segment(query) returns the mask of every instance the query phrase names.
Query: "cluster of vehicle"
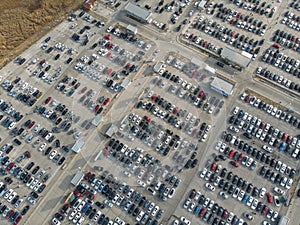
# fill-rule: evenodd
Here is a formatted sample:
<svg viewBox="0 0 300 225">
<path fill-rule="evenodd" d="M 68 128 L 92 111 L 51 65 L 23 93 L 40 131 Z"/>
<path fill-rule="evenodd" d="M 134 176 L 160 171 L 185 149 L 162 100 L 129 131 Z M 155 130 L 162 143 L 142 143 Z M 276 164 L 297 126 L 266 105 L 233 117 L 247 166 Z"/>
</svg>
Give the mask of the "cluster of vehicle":
<svg viewBox="0 0 300 225">
<path fill-rule="evenodd" d="M 285 13 L 285 17 L 282 19 L 281 23 L 284 24 L 290 28 L 294 29 L 295 30 L 300 31 L 300 17 L 293 13 L 293 12 L 288 11 Z"/>
<path fill-rule="evenodd" d="M 51 69 L 51 65 L 48 65 L 48 61 L 47 61 L 44 59 L 38 63 L 38 68 L 30 75 L 32 76 L 36 76 L 41 79 L 48 84 L 51 85 L 54 83 L 61 74 L 61 70 L 62 70 L 61 66 L 60 66 L 56 69 L 54 74 L 52 75 L 49 74 L 49 70 Z M 31 64 L 35 64 L 37 62 L 38 58 L 36 58 L 31 61 Z M 52 48 L 51 46 L 50 48 Z"/>
<path fill-rule="evenodd" d="M 286 55 L 278 50 L 275 50 L 275 49 L 271 47 L 266 50 L 262 56 L 262 61 L 263 61 L 274 66 L 279 68 L 284 71 L 298 77 L 299 79 L 300 75 L 300 61 L 297 59 L 292 58 Z"/>
<path fill-rule="evenodd" d="M 96 95 L 96 91 L 92 90 L 94 89 L 89 89 L 86 94 L 87 87 L 84 87 L 81 91 L 82 95 L 84 92 L 85 94 L 80 97 L 79 102 L 83 102 L 84 107 L 85 106 L 97 115 L 101 113 L 104 109 L 104 107 L 108 105 L 110 101 L 110 99 L 109 97 L 101 96 L 97 101 L 93 101 L 92 98 Z"/>
<path fill-rule="evenodd" d="M 173 85 L 174 86 L 169 89 L 170 92 L 175 94 L 179 96 L 177 97 L 183 98 L 194 105 L 199 108 L 203 108 L 203 110 L 208 112 L 210 115 L 214 110 L 216 107 L 215 108 L 215 104 L 219 104 L 219 108 L 223 107 L 224 102 L 214 102 L 214 104 L 209 105 L 211 104 L 207 101 L 208 99 L 208 94 L 203 91 L 200 87 L 197 87 L 179 77 L 178 75 L 174 74 L 173 74 L 164 68 L 159 71 L 159 75 L 163 76 L 162 77 L 172 81 L 176 85 L 181 86 L 179 92 L 177 89 L 177 93 L 175 93 L 176 89 L 177 88 Z M 164 82 L 162 79 L 159 83 L 159 80 L 156 84 L 161 86 Z"/>
<path fill-rule="evenodd" d="M 288 133 L 278 130 L 280 129 L 275 128 L 268 123 L 263 122 L 263 121 L 255 116 L 253 116 L 247 112 L 238 108 L 240 107 L 236 107 L 233 111 L 233 115 L 235 115 L 230 118 L 229 122 L 233 123 L 245 131 L 244 136 L 249 139 L 254 137 L 263 141 L 267 143 L 271 146 L 276 148 L 280 151 L 284 151 L 289 153 L 295 149 L 293 148 L 299 149 L 300 143 L 297 138 L 287 134 Z M 226 140 L 230 139 L 230 142 L 238 144 L 239 140 L 236 138 L 234 139 L 230 133 L 226 139 Z M 271 113 L 276 115 L 276 111 L 274 114 L 274 109 L 272 105 L 265 108 L 267 109 L 265 110 L 272 115 Z M 262 148 L 269 153 L 273 152 L 273 149 L 267 146 Z M 298 150 L 296 156 L 293 158 L 298 158 L 298 154 L 299 150 Z"/>
<path fill-rule="evenodd" d="M 254 19 L 254 17 L 247 15 L 243 15 L 242 13 L 232 9 L 221 6 L 222 7 L 218 7 L 218 12 L 216 16 L 216 17 L 220 19 L 224 22 L 228 22 L 230 24 L 239 28 L 243 29 L 248 32 L 251 32 L 258 35 L 263 36 L 266 30 L 267 26 L 267 24 L 263 24 L 263 22 L 257 19 Z M 221 3 L 219 6 L 222 5 Z"/>
<path fill-rule="evenodd" d="M 184 208 L 195 215 L 200 219 L 201 219 L 209 224 L 220 225 L 230 224 L 235 225 L 240 224 L 247 225 L 247 223 L 243 219 L 239 218 L 231 212 L 228 211 L 228 210 L 209 198 L 194 189 L 192 189 L 189 194 L 188 198 L 185 201 L 183 207 Z"/>
<path fill-rule="evenodd" d="M 266 17 L 272 18 L 277 9 L 277 7 L 276 6 L 272 7 L 272 3 L 267 5 L 266 1 L 262 2 L 262 4 L 260 0 L 256 0 L 248 1 L 247 3 L 242 1 L 243 0 L 230 0 L 230 2 L 232 2 L 237 6 L 246 10 L 254 12 L 258 14 L 268 16 Z"/>
<path fill-rule="evenodd" d="M 299 129 L 300 127 L 299 121 L 297 117 L 292 115 L 292 114 L 279 109 L 271 104 L 268 104 L 261 100 L 257 97 L 254 95 L 251 96 L 245 93 L 243 93 L 240 98 L 243 102 L 249 103 L 250 105 L 258 108 L 259 109 L 263 110 L 276 118 L 286 122 L 294 126 Z M 297 149 L 299 147 L 298 145 Z M 259 68 L 258 71 L 260 70 Z"/>
<path fill-rule="evenodd" d="M 291 7 L 299 11 L 300 11 L 300 6 L 298 2 L 294 0 L 288 5 Z"/>
<path fill-rule="evenodd" d="M 16 225 L 21 221 L 22 217 L 24 214 L 23 209 L 21 213 L 12 209 L 2 202 L 0 202 L 0 215 L 1 215 L 10 222 L 14 225 Z M 14 204 L 18 205 L 17 204 L 15 200 L 16 198 L 16 192 L 15 192 L 11 189 L 12 192 L 9 192 L 5 193 L 4 198 L 7 202 L 13 205 Z M 1 181 L 0 184 L 0 190 L 4 189 L 5 187 L 5 183 L 4 185 Z M 16 206 L 15 208 L 17 208 Z M 22 213 L 23 211 L 23 215 Z"/>
<path fill-rule="evenodd" d="M 142 40 L 137 38 L 132 35 L 128 34 L 125 30 L 126 29 L 120 29 L 116 27 L 110 26 L 109 26 L 106 31 L 107 33 L 111 33 L 118 37 L 131 43 L 136 45 L 138 47 L 146 51 L 147 51 L 151 48 L 151 44 L 147 43 Z M 129 57 L 130 60 L 133 57 Z M 132 53 L 131 55 L 133 56 Z"/>
<path fill-rule="evenodd" d="M 16 100 L 18 100 L 27 105 L 32 106 L 36 103 L 37 99 L 41 97 L 42 93 L 36 88 L 31 85 L 27 82 L 26 82 L 19 77 L 18 77 L 10 84 L 11 83 L 7 80 L 3 82 L 2 87 L 8 92 L 8 96 L 15 97 Z"/>
<path fill-rule="evenodd" d="M 266 68 L 258 67 L 255 74 L 260 75 L 272 81 L 276 82 L 280 85 L 284 87 L 291 89 L 289 90 L 294 90 L 298 92 L 300 92 L 300 85 L 288 79 L 283 77 L 282 75 L 275 73 L 272 72 Z"/>
<path fill-rule="evenodd" d="M 67 75 L 65 76 L 64 76 L 62 80 L 57 84 L 56 89 L 57 90 L 58 90 L 62 93 L 68 95 L 66 96 L 71 97 L 78 88 L 80 87 L 81 83 L 76 79 Z"/>
<path fill-rule="evenodd" d="M 4 106 L 2 107 L 9 110 L 4 110 L 5 113 L 9 114 L 2 122 L 1 124 L 9 130 L 12 130 L 16 125 L 18 121 L 16 122 L 13 120 L 16 118 L 11 118 L 8 116 L 15 115 L 17 113 L 19 113 L 11 106 L 7 106 L 9 105 L 4 102 L 4 103 L 0 105 Z M 0 119 L 1 121 L 4 117 L 4 115 L 0 115 Z M 21 115 L 18 115 L 23 117 L 22 113 Z M 12 109 L 14 110 L 11 110 Z M 18 117 L 17 118 L 18 120 Z"/>
<path fill-rule="evenodd" d="M 198 37 L 197 35 L 191 34 L 186 33 L 184 37 L 188 40 L 193 42 L 193 43 L 197 44 L 196 46 L 200 45 L 198 46 L 205 48 L 210 51 L 216 54 L 221 55 L 222 50 L 223 49 L 219 47 L 205 39 L 201 38 L 203 37 Z"/>
<path fill-rule="evenodd" d="M 254 59 L 259 52 L 260 50 L 260 47 L 254 48 L 254 42 L 257 46 L 257 44 L 261 44 L 264 42 L 262 41 L 259 42 L 244 35 L 241 35 L 235 31 L 216 22 L 217 21 L 210 20 L 201 16 L 192 26 L 200 31 L 201 31 L 226 43 L 242 50 L 244 50 L 252 54 Z M 186 34 L 186 36 L 190 37 L 191 35 L 190 34 Z M 193 35 L 192 33 L 192 37 L 193 39 Z"/>
<path fill-rule="evenodd" d="M 276 30 L 273 37 L 272 36 L 272 41 L 276 42 L 277 43 L 282 46 L 286 47 L 295 51 L 300 52 L 300 48 L 299 46 L 300 42 L 300 38 L 295 35 L 292 34 L 279 29 L 277 30 Z"/>
<path fill-rule="evenodd" d="M 184 8 L 188 5 L 190 4 L 190 0 L 185 0 L 180 4 L 177 2 L 173 1 L 169 3 L 168 3 L 163 7 L 162 7 L 159 12 L 160 14 L 162 10 L 163 12 L 163 8 L 169 11 L 173 12 L 175 10 L 175 12 L 170 16 L 170 21 L 172 24 L 176 24 L 176 23 L 183 12 Z M 190 11 L 189 16 L 191 16 L 193 12 L 194 11 Z M 162 26 L 162 28 L 160 29 L 164 30 L 166 26 Z M 176 11 L 175 8 L 177 9 Z M 178 10 L 177 8 L 178 6 Z"/>
<path fill-rule="evenodd" d="M 250 170 L 254 170 L 256 167 L 257 163 L 252 157 L 244 155 L 241 153 L 232 149 L 230 151 L 230 147 L 224 142 L 223 144 L 221 141 L 219 141 L 216 146 L 216 150 L 218 150 L 230 159 L 232 159 L 233 160 L 229 163 L 235 167 L 239 167 L 239 163 L 244 166 L 249 168 Z M 227 134 L 226 133 L 225 139 L 224 137 L 225 141 L 229 141 L 231 136 Z M 257 155 L 254 154 L 254 158 L 256 156 L 262 156 L 262 152 L 258 152 L 256 149 Z M 249 153 L 247 152 L 250 155 L 252 149 L 252 152 L 255 150 L 251 147 L 253 146 L 249 146 Z M 241 144 L 241 150 L 243 147 L 244 142 L 241 143 Z M 232 138 L 232 140 L 236 140 L 236 138 Z M 246 150 L 246 147 L 244 151 L 246 152 L 247 148 Z M 226 159 L 227 158 L 223 159 L 226 160 Z M 230 144 L 232 143 L 231 141 Z"/>
<path fill-rule="evenodd" d="M 220 192 L 220 196 L 225 199 L 228 198 L 226 192 L 234 198 L 238 200 L 245 205 L 249 206 L 253 210 L 255 210 L 275 222 L 279 219 L 278 216 L 278 212 L 277 212 L 263 204 L 263 200 L 263 199 L 266 194 L 266 190 L 264 187 L 260 188 L 255 187 L 244 179 L 236 175 L 230 171 L 229 173 L 226 168 L 222 168 L 220 165 L 215 162 L 213 162 L 210 167 L 210 170 L 204 168 L 200 173 L 200 177 L 212 183 L 207 183 L 211 190 L 215 190 L 215 186 L 223 190 Z M 260 200 L 255 197 L 259 197 L 262 201 L 258 201 Z M 267 196 L 269 198 L 270 194 L 269 192 Z"/>
<path fill-rule="evenodd" d="M 285 177 L 287 176 L 291 176 L 291 174 L 286 172 L 290 169 L 287 169 L 287 165 L 281 162 L 282 161 L 277 161 L 277 162 L 274 166 L 269 168 L 266 166 L 262 166 L 259 173 L 262 176 L 276 184 L 278 184 L 283 187 L 289 190 L 291 187 L 293 183 L 293 178 L 289 177 Z M 273 168 L 277 171 L 273 171 L 272 169 Z"/>
<path fill-rule="evenodd" d="M 69 199 L 64 205 L 59 212 L 57 212 L 52 220 L 52 223 L 59 225 L 61 224 L 65 217 L 68 217 L 68 220 L 73 222 L 74 224 L 81 225 L 85 221 L 86 217 L 96 223 L 105 225 L 109 224 L 113 224 L 109 218 L 102 213 L 93 206 L 97 206 L 100 209 L 104 209 L 104 204 L 97 202 L 94 203 L 93 199 L 94 199 L 96 192 L 85 183 L 81 182 L 72 193 L 73 198 Z M 82 200 L 81 197 L 86 197 Z"/>
<path fill-rule="evenodd" d="M 112 175 L 105 177 L 105 172 L 100 178 L 96 178 L 95 175 L 89 173 L 85 175 L 87 179 L 90 184 L 94 189 L 108 197 L 109 201 L 122 209 L 129 214 L 136 218 L 137 221 L 143 224 L 158 224 L 158 221 L 161 217 L 164 212 L 160 207 L 146 198 L 129 186 L 124 182 L 114 182 Z"/>
</svg>

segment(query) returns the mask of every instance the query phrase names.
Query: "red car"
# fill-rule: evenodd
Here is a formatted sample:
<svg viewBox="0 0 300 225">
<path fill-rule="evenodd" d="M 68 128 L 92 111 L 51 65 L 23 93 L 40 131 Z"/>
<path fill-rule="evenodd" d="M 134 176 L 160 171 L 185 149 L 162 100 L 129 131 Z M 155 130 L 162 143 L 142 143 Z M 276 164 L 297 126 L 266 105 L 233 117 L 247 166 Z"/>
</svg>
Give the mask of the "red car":
<svg viewBox="0 0 300 225">
<path fill-rule="evenodd" d="M 274 43 L 272 46 L 277 49 L 279 49 L 281 47 L 278 43 Z"/>
<path fill-rule="evenodd" d="M 222 219 L 226 219 L 228 215 L 228 213 L 229 213 L 227 209 L 225 209 L 222 215 Z"/>
<path fill-rule="evenodd" d="M 239 164 L 238 163 L 234 161 L 230 161 L 230 164 L 235 167 L 237 167 L 235 168 L 239 167 Z"/>
<path fill-rule="evenodd" d="M 81 93 L 84 93 L 87 89 L 87 87 L 84 87 L 81 91 Z"/>
<path fill-rule="evenodd" d="M 151 96 L 151 99 L 154 101 L 157 97 L 157 95 L 155 94 Z"/>
<path fill-rule="evenodd" d="M 92 175 L 91 172 L 89 172 L 85 174 L 84 179 L 84 180 L 88 180 L 91 176 Z"/>
<path fill-rule="evenodd" d="M 94 113 L 95 112 L 100 108 L 100 105 L 96 105 L 94 109 Z"/>
<path fill-rule="evenodd" d="M 8 211 L 8 212 L 5 218 L 8 219 L 15 213 L 13 212 L 15 211 L 12 210 Z"/>
<path fill-rule="evenodd" d="M 110 102 L 110 98 L 106 98 L 104 101 L 103 105 L 105 106 Z"/>
<path fill-rule="evenodd" d="M 196 191 L 195 189 L 192 189 L 189 195 L 189 198 L 192 199 L 195 197 Z"/>
<path fill-rule="evenodd" d="M 28 127 L 29 129 L 33 127 L 35 123 L 35 121 L 32 121 L 29 125 Z"/>
<path fill-rule="evenodd" d="M 266 124 L 267 123 L 263 122 L 260 124 L 260 129 L 264 129 Z"/>
<path fill-rule="evenodd" d="M 26 151 L 24 154 L 26 158 L 31 158 L 31 155 L 29 151 Z"/>
<path fill-rule="evenodd" d="M 212 171 L 216 170 L 217 164 L 216 162 L 213 162 L 211 166 L 211 169 Z"/>
<path fill-rule="evenodd" d="M 69 208 L 69 204 L 66 204 L 61 208 L 60 213 L 60 214 L 64 214 L 67 210 Z"/>
<path fill-rule="evenodd" d="M 239 18 L 240 18 L 242 14 L 240 13 L 242 12 L 239 12 L 236 17 Z"/>
<path fill-rule="evenodd" d="M 268 208 L 265 204 L 261 212 L 261 215 L 265 216 L 268 210 Z"/>
<path fill-rule="evenodd" d="M 45 104 L 48 104 L 52 99 L 53 98 L 49 96 L 45 101 Z"/>
<path fill-rule="evenodd" d="M 202 218 L 204 216 L 205 212 L 206 211 L 204 207 L 202 207 L 198 215 L 199 218 Z"/>
<path fill-rule="evenodd" d="M 273 198 L 269 192 L 266 193 L 266 194 L 268 201 L 268 202 L 272 204 L 273 202 Z"/>
<path fill-rule="evenodd" d="M 246 96 L 244 101 L 247 103 L 249 103 L 251 98 L 251 96 L 249 95 L 247 96 Z"/>
<path fill-rule="evenodd" d="M 239 155 L 238 161 L 237 159 L 237 162 L 241 162 L 243 158 L 244 157 L 242 153 Z"/>
<path fill-rule="evenodd" d="M 178 107 L 175 107 L 172 112 L 174 114 L 176 114 L 178 111 Z"/>
<path fill-rule="evenodd" d="M 230 159 L 234 157 L 233 156 L 235 152 L 233 149 L 231 149 L 228 155 L 228 159 L 229 157 Z"/>
<path fill-rule="evenodd" d="M 20 214 L 15 220 L 13 224 L 13 225 L 17 225 L 20 221 L 22 218 L 22 216 Z"/>
<path fill-rule="evenodd" d="M 285 141 L 287 140 L 288 134 L 286 133 L 284 133 L 282 137 L 282 140 Z"/>
<path fill-rule="evenodd" d="M 127 69 L 129 69 L 131 65 L 130 63 L 127 63 L 125 67 Z"/>
<path fill-rule="evenodd" d="M 110 35 L 106 35 L 105 37 L 104 35 L 104 39 L 109 40 L 111 39 Z"/>
<path fill-rule="evenodd" d="M 12 162 L 7 166 L 6 170 L 8 171 L 11 170 L 11 169 L 14 165 L 14 163 Z"/>
<path fill-rule="evenodd" d="M 151 121 L 151 119 L 146 115 L 145 114 L 144 119 L 150 123 Z"/>
<path fill-rule="evenodd" d="M 204 92 L 202 89 L 198 95 L 198 99 L 199 97 L 201 100 L 202 96 L 203 98 Z"/>
</svg>

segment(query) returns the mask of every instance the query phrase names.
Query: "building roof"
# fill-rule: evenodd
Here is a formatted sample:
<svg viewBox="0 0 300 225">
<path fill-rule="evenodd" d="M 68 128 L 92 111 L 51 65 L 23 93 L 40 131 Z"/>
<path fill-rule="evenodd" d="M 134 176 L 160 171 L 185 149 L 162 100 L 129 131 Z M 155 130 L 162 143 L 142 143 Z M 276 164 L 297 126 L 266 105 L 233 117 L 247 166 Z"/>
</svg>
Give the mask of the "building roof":
<svg viewBox="0 0 300 225">
<path fill-rule="evenodd" d="M 226 47 L 222 50 L 221 55 L 222 57 L 244 68 L 248 66 L 252 60 L 247 57 L 229 48 Z"/>
<path fill-rule="evenodd" d="M 142 20 L 149 22 L 151 15 L 152 17 L 152 12 L 151 12 L 144 8 L 142 8 L 134 4 L 129 2 L 125 7 L 124 9 L 128 12 L 126 13 L 128 13 Z"/>
<path fill-rule="evenodd" d="M 95 117 L 94 118 L 92 121 L 92 124 L 97 127 L 102 121 L 103 120 L 103 116 L 100 114 Z"/>
<path fill-rule="evenodd" d="M 161 61 L 159 62 L 158 62 L 153 66 L 153 70 L 156 72 L 160 72 L 158 71 L 163 67 L 164 63 Z"/>
<path fill-rule="evenodd" d="M 226 95 L 231 95 L 233 91 L 234 87 L 234 85 L 233 84 L 228 82 L 229 81 L 225 81 L 225 80 L 218 77 L 215 77 L 213 81 L 210 83 L 212 84 L 210 84 L 213 89 L 216 89 L 222 92 L 228 94 Z"/>
<path fill-rule="evenodd" d="M 130 78 L 126 77 L 125 78 L 122 82 L 121 85 L 121 87 L 125 89 L 129 86 L 131 82 Z"/>
<path fill-rule="evenodd" d="M 75 144 L 73 145 L 72 150 L 73 152 L 78 153 L 81 149 L 85 142 L 81 140 L 77 140 Z"/>
<path fill-rule="evenodd" d="M 135 34 L 137 33 L 137 27 L 129 24 L 127 27 L 127 30 Z"/>
<path fill-rule="evenodd" d="M 115 124 L 111 124 L 111 125 L 108 130 L 107 130 L 105 134 L 110 137 L 112 137 L 112 136 L 118 129 L 118 128 Z"/>
</svg>

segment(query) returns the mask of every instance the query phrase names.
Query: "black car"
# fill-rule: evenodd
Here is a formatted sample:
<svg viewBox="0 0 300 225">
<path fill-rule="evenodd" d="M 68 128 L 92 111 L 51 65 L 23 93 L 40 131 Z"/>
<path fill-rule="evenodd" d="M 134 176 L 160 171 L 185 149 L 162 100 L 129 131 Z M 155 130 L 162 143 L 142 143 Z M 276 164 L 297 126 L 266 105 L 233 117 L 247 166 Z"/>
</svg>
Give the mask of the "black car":
<svg viewBox="0 0 300 225">
<path fill-rule="evenodd" d="M 30 208 L 30 207 L 31 206 L 27 205 L 22 209 L 20 214 L 24 216 L 28 211 Z M 0 210 L 0 212 L 1 212 L 1 211 Z"/>
</svg>

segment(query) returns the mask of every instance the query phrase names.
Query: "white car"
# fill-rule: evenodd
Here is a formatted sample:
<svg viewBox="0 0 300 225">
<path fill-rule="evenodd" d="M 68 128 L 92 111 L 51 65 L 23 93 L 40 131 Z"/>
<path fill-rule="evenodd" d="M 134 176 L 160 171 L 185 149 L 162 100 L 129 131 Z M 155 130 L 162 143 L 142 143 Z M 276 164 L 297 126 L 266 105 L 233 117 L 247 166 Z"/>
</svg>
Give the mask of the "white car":
<svg viewBox="0 0 300 225">
<path fill-rule="evenodd" d="M 247 206 L 251 207 L 251 205 L 254 199 L 252 196 L 249 196 L 249 198 L 246 203 Z"/>
<path fill-rule="evenodd" d="M 264 197 L 266 193 L 266 189 L 265 188 L 261 188 L 259 193 L 259 197 L 261 198 L 265 198 Z"/>
<path fill-rule="evenodd" d="M 180 219 L 181 221 L 182 222 L 187 225 L 191 225 L 191 222 L 186 218 L 182 216 Z"/>
<path fill-rule="evenodd" d="M 136 219 L 138 222 L 141 221 L 141 220 L 143 217 L 145 213 L 145 212 L 141 210 L 139 214 L 137 215 Z"/>
<path fill-rule="evenodd" d="M 73 220 L 73 219 L 77 213 L 77 211 L 75 210 L 73 211 L 72 211 L 68 218 L 69 220 Z"/>
<path fill-rule="evenodd" d="M 55 150 L 51 151 L 51 153 L 49 155 L 49 159 L 51 160 L 57 155 L 57 151 Z"/>
<path fill-rule="evenodd" d="M 154 217 L 157 213 L 159 210 L 159 206 L 155 206 L 151 213 L 152 216 Z"/>
<path fill-rule="evenodd" d="M 228 195 L 224 192 L 221 191 L 219 194 L 222 198 L 227 199 L 228 199 Z"/>
<path fill-rule="evenodd" d="M 201 178 L 205 178 L 206 172 L 207 174 L 207 169 L 205 168 L 203 168 L 202 173 L 201 171 L 200 176 Z"/>
<path fill-rule="evenodd" d="M 43 151 L 45 148 L 47 144 L 45 143 L 43 143 L 39 148 L 38 150 L 41 151 Z"/>
<path fill-rule="evenodd" d="M 242 190 L 241 190 L 238 195 L 237 199 L 240 201 L 242 201 L 243 198 L 245 194 L 246 193 Z"/>
<path fill-rule="evenodd" d="M 140 180 L 137 180 L 137 183 L 142 187 L 146 187 L 146 183 Z"/>
<path fill-rule="evenodd" d="M 292 178 L 288 178 L 287 183 L 286 181 L 285 187 L 289 190 L 291 187 L 293 183 L 293 179 Z"/>
<path fill-rule="evenodd" d="M 190 198 L 189 200 L 188 198 L 184 203 L 183 208 L 187 209 L 189 206 L 191 202 Z"/>
<path fill-rule="evenodd" d="M 258 204 L 258 200 L 256 199 L 254 199 L 251 205 L 251 209 L 255 210 Z"/>
<path fill-rule="evenodd" d="M 283 195 L 286 193 L 284 191 L 277 187 L 275 187 L 273 188 L 274 192 L 278 193 L 277 194 Z"/>
<path fill-rule="evenodd" d="M 219 150 L 220 149 L 222 145 L 222 141 L 218 141 L 215 147 L 216 150 Z"/>
<path fill-rule="evenodd" d="M 215 191 L 215 187 L 209 183 L 207 183 L 206 182 L 205 187 L 211 191 L 215 192 L 213 191 Z"/>
<path fill-rule="evenodd" d="M 237 114 L 239 111 L 239 107 L 236 106 L 233 111 L 232 113 L 233 115 L 237 115 Z"/>
</svg>

